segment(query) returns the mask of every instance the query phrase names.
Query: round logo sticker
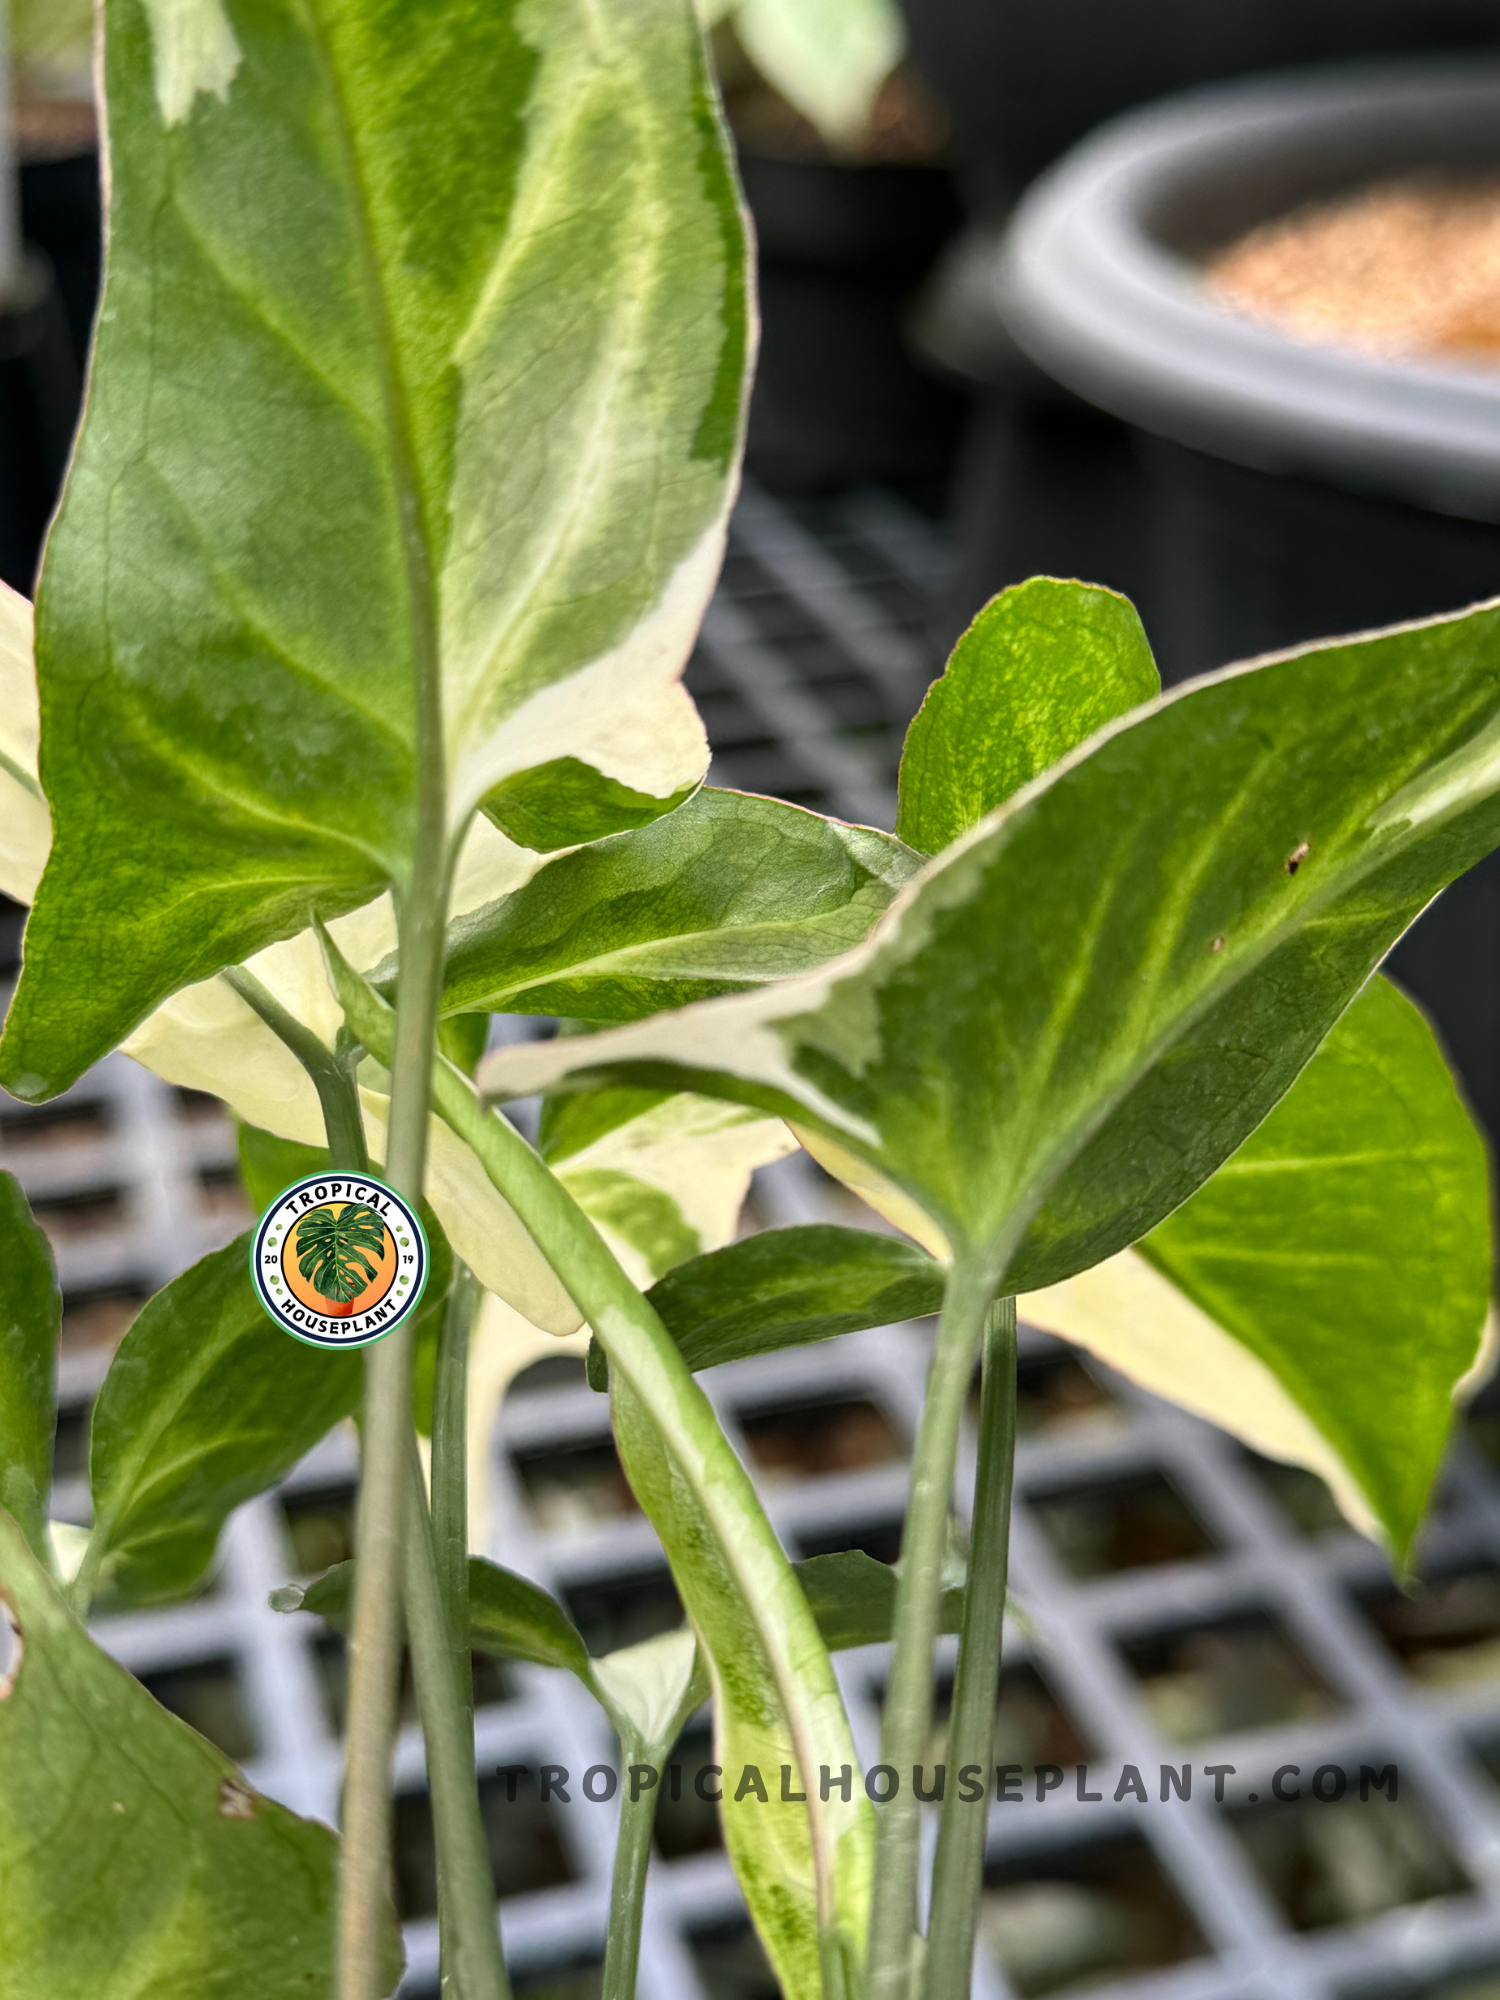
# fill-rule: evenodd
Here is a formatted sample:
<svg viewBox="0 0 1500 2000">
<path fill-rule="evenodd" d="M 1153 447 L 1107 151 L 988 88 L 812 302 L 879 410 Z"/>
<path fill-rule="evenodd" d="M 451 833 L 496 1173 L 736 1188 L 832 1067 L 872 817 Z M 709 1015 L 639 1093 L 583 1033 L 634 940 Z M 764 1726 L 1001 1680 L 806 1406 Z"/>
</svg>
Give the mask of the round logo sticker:
<svg viewBox="0 0 1500 2000">
<path fill-rule="evenodd" d="M 334 1348 L 362 1347 L 390 1333 L 419 1303 L 428 1276 L 429 1254 L 425 1235 L 413 1207 L 374 1177 L 326 1174 L 303 1178 L 285 1189 L 263 1214 L 251 1241 L 251 1275 L 264 1309 L 284 1331 L 309 1344 Z"/>
</svg>

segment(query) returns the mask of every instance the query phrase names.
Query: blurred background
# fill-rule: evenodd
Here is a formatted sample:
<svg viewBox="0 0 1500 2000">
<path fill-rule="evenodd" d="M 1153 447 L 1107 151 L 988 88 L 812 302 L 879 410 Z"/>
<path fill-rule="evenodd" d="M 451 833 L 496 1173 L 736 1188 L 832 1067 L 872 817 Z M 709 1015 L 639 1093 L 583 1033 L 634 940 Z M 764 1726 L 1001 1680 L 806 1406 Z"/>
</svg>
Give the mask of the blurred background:
<svg viewBox="0 0 1500 2000">
<path fill-rule="evenodd" d="M 1500 592 L 1500 0 L 718 0 L 707 20 L 757 235 L 764 338 L 729 560 L 687 676 L 714 743 L 713 779 L 889 828 L 903 730 L 956 635 L 990 594 L 1039 571 L 1114 586 L 1137 602 L 1168 682 L 1276 647 L 1442 611 Z M 1023 1333 L 1015 1579 L 1021 1610 L 997 1693 L 995 1758 L 1027 1769 L 1026 1803 L 994 1808 L 977 1991 L 984 1999 L 1089 1991 L 1149 2000 L 1491 2000 L 1500 1995 L 1500 1395 L 1483 1391 L 1460 1423 L 1413 1589 L 1342 1524 L 1324 1487 L 1145 1397 L 1061 1343 Z M 56 1248 L 65 1295 L 59 1511 L 85 1518 L 88 1405 L 115 1343 L 148 1293 L 250 1220 L 223 1111 L 112 1056 L 65 1098 L 34 1110 L 0 1099 L 0 1161 L 19 1174 Z M 11 0 L 11 124 L 0 162 L 0 517 L 0 578 L 29 591 L 77 415 L 101 256 L 87 5 Z M 212 1587 L 190 1605 L 100 1619 L 100 1637 L 153 1690 L 298 1809 L 334 1817 L 343 1685 L 341 1643 L 311 1618 L 272 1615 L 265 1593 L 348 1554 L 355 1453 L 333 1437 L 275 1494 L 235 1516 Z M 715 1372 L 706 1383 L 794 1555 L 856 1547 L 894 1558 L 929 1334 L 910 1324 Z M 560 1593 L 596 1652 L 669 1628 L 681 1607 L 615 1460 L 605 1405 L 562 1358 L 523 1377 L 493 1439 L 491 1551 Z M 489 1779 L 485 1803 L 518 1997 L 581 2000 L 597 1992 L 612 1809 L 511 1805 Z M 775 2000 L 706 1804 L 663 1804 L 643 1957 L 644 2000 Z M 1433 1013 L 1489 1131 L 1500 1132 L 1500 871 L 1486 865 L 1448 891 L 1397 952 L 1395 972 Z M 480 1765 L 607 1762 L 612 1746 L 584 1697 L 540 1670 L 482 1660 L 475 1671 Z M 398 1752 L 398 1885 L 416 1996 L 437 1993 L 433 1866 L 419 1740 L 409 1727 Z M 849 1199 L 798 1158 L 758 1175 L 744 1227 L 853 1216 Z M 874 1761 L 886 1662 L 876 1647 L 839 1662 L 862 1754 Z M 1397 1763 L 1399 1798 L 1313 1800 L 1307 1774 Z M 1153 1803 L 1159 1764 L 1233 1765 L 1222 1803 L 1200 1779 L 1191 1805 Z M 1032 1767 L 1093 1763 L 1101 1803 L 1031 1793 Z M 1153 1804 L 1109 1799 L 1122 1760 L 1147 1772 Z M 22 912 L 0 911 L 0 979 L 14 976 Z M 1273 1801 L 1269 1773 L 1301 1766 L 1304 1797 Z M 688 1768 L 709 1754 L 703 1717 L 680 1753 Z"/>
</svg>

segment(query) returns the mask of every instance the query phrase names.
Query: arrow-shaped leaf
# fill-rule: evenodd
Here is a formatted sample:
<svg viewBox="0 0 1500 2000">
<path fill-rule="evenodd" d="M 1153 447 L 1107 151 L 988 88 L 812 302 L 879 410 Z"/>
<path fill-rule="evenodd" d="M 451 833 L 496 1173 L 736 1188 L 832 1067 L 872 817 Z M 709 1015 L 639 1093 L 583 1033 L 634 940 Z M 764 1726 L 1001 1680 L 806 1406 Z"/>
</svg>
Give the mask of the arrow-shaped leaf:
<svg viewBox="0 0 1500 2000">
<path fill-rule="evenodd" d="M 1007 1288 L 1031 1290 L 1088 1267 L 1137 1239 L 1185 1199 L 1245 1139 L 1285 1091 L 1383 954 L 1436 891 L 1500 840 L 1500 610 L 1477 610 L 1228 671 L 1169 694 L 1092 740 L 924 868 L 865 943 L 821 972 L 576 1041 L 496 1052 L 480 1075 L 496 1094 L 612 1082 L 695 1088 L 778 1110 L 896 1188 L 954 1247 L 982 1258 Z"/>
<path fill-rule="evenodd" d="M 300 1818 L 252 1789 L 228 1759 L 156 1703 L 131 1675 L 90 1641 L 6 1514 L 0 1511 L 0 1601 L 18 1630 L 20 1655 L 13 1685 L 0 1681 L 0 1956 L 7 1994 L 23 2000 L 138 2000 L 143 1994 L 192 1994 L 206 2000 L 298 2000 L 333 1987 L 333 1906 L 339 1844 L 327 1827 Z M 393 1988 L 402 1965 L 394 1913 L 386 1910 L 381 1939 L 385 1974 Z"/>
<path fill-rule="evenodd" d="M 599 9 L 588 0 L 431 0 L 419 10 L 194 0 L 192 25 L 159 0 L 114 0 L 104 20 L 111 203 L 106 281 L 84 422 L 40 590 L 41 768 L 56 833 L 0 1055 L 7 1086 L 31 1098 L 61 1089 L 172 992 L 410 878 L 416 838 L 418 722 L 440 696 L 452 832 L 481 804 L 525 843 L 552 847 L 639 823 L 679 802 L 703 777 L 707 745 L 679 677 L 718 565 L 737 457 L 750 328 L 744 233 L 696 23 L 684 0 Z"/>
<path fill-rule="evenodd" d="M 93 1408 L 91 1474 L 95 1520 L 83 1574 L 84 1587 L 100 1582 L 125 1603 L 180 1596 L 198 1581 L 211 1560 L 223 1524 L 234 1507 L 275 1484 L 333 1425 L 359 1405 L 363 1382 L 361 1357 L 308 1348 L 290 1339 L 270 1322 L 250 1283 L 247 1236 L 195 1264 L 146 1305 L 121 1343 Z"/>
<path fill-rule="evenodd" d="M 554 859 L 512 893 L 456 919 L 450 927 L 443 1000 L 444 1011 L 536 1012 L 600 1021 L 630 1020 L 696 999 L 746 989 L 825 962 L 864 937 L 919 861 L 901 842 L 870 829 L 842 824 L 778 801 L 705 788 L 693 800 L 648 828 Z M 370 975 L 382 992 L 394 993 L 394 961 Z"/>
</svg>

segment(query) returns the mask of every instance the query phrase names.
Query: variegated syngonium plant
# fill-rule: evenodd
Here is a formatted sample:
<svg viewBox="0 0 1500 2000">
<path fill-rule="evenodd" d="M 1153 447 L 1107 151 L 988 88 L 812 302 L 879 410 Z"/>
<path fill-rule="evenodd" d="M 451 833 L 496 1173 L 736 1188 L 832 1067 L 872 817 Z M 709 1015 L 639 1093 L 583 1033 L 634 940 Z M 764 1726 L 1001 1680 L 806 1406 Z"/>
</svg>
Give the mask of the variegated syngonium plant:
<svg viewBox="0 0 1500 2000">
<path fill-rule="evenodd" d="M 945 1806 L 934 1932 L 917 1966 L 914 1810 L 817 1784 L 856 1759 L 828 1648 L 896 1634 L 886 1761 L 920 1759 L 936 1631 L 964 1620 L 959 1696 L 1004 1589 L 995 1567 L 953 1586 L 949 1522 L 955 1438 L 981 1325 L 996 1292 L 1267 1450 L 1314 1466 L 1404 1560 L 1484 1318 L 1488 1279 L 1485 1155 L 1424 1020 L 1373 968 L 1428 898 L 1500 839 L 1500 614 L 1493 607 L 1228 671 L 1163 699 L 1135 614 L 1111 593 L 1039 580 L 995 600 L 963 641 L 908 738 L 896 837 L 705 787 L 705 741 L 679 679 L 717 566 L 736 474 L 753 321 L 741 214 L 688 0 L 434 0 L 416 12 L 359 0 L 104 0 L 111 209 L 106 288 L 81 439 L 43 570 L 32 681 L 30 607 L 0 596 L 0 887 L 35 906 L 0 1055 L 0 1081 L 40 1099 L 114 1047 L 233 1106 L 259 1192 L 352 1148 L 429 1206 L 435 1280 L 423 1319 L 357 1360 L 293 1347 L 258 1314 L 241 1242 L 186 1271 L 144 1309 L 112 1364 L 92 1421 L 90 1530 L 48 1525 L 58 1300 L 45 1246 L 14 1183 L 0 1179 L 0 1589 L 20 1642 L 0 1697 L 0 1958 L 23 1994 L 111 1996 L 155 1978 L 205 1991 L 375 1999 L 395 1981 L 385 1840 L 398 1599 L 411 1644 L 433 1793 L 445 1979 L 467 2000 L 505 1994 L 463 1699 L 469 1640 L 578 1673 L 631 1744 L 660 1751 L 707 1687 L 722 1764 L 801 1773 L 804 1783 L 723 1810 L 730 1858 L 788 2000 L 954 2000 L 967 1979 L 983 1822 Z M 359 1561 L 307 1595 L 355 1633 L 342 1844 L 266 1802 L 120 1677 L 77 1625 L 98 1592 L 128 1605 L 199 1586 L 225 1518 L 363 1403 Z M 590 1663 L 561 1611 L 525 1581 L 468 1559 L 466 1450 L 517 1365 L 587 1326 L 606 1365 L 620 1460 L 671 1561 L 690 1626 L 650 1653 Z M 879 1565 L 793 1571 L 693 1372 L 714 1361 L 944 1307 L 899 1581 Z M 801 1140 L 907 1234 L 791 1230 L 733 1242 L 749 1175 Z M 535 1151 L 467 1080 L 487 1016 L 543 1013 L 590 1031 L 492 1055 L 481 1078 L 492 1096 L 550 1090 Z M 632 1994 L 650 1802 L 623 1816 L 604 1990 Z M 430 1504 L 417 1481 L 414 1416 L 430 1439 Z M 980 1442 L 994 1464 L 1009 1450 L 1003 1419 Z M 141 1747 L 99 1765 L 95 1740 Z"/>
</svg>

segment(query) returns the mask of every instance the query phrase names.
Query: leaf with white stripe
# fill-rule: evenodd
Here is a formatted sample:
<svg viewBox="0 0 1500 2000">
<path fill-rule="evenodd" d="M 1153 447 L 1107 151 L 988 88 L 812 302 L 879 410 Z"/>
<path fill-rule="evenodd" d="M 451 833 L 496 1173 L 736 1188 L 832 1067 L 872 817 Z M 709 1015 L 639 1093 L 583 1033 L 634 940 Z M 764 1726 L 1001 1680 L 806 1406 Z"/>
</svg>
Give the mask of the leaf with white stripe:
<svg viewBox="0 0 1500 2000">
<path fill-rule="evenodd" d="M 38 611 L 42 778 L 57 829 L 0 1055 L 5 1083 L 30 1099 L 61 1089 L 175 991 L 410 880 L 416 831 L 419 687 L 440 692 L 449 818 L 455 841 L 478 806 L 533 848 L 589 839 L 671 809 L 701 781 L 708 751 L 680 676 L 718 567 L 736 468 L 751 325 L 744 232 L 689 1 L 433 0 L 414 12 L 352 0 L 113 0 L 104 17 L 111 205 L 106 283 L 82 432 L 45 566 Z"/>
<path fill-rule="evenodd" d="M 892 1190 L 953 1252 L 980 1259 L 1009 1290 L 1034 1290 L 1085 1269 L 1135 1241 L 1177 1207 L 1246 1139 L 1284 1093 L 1383 955 L 1436 891 L 1500 841 L 1500 607 L 1301 650 L 1177 689 L 1092 738 L 925 867 L 861 946 L 816 973 L 574 1041 L 495 1053 L 481 1069 L 481 1085 L 495 1095 L 617 1082 L 698 1089 L 780 1113 Z"/>
</svg>

